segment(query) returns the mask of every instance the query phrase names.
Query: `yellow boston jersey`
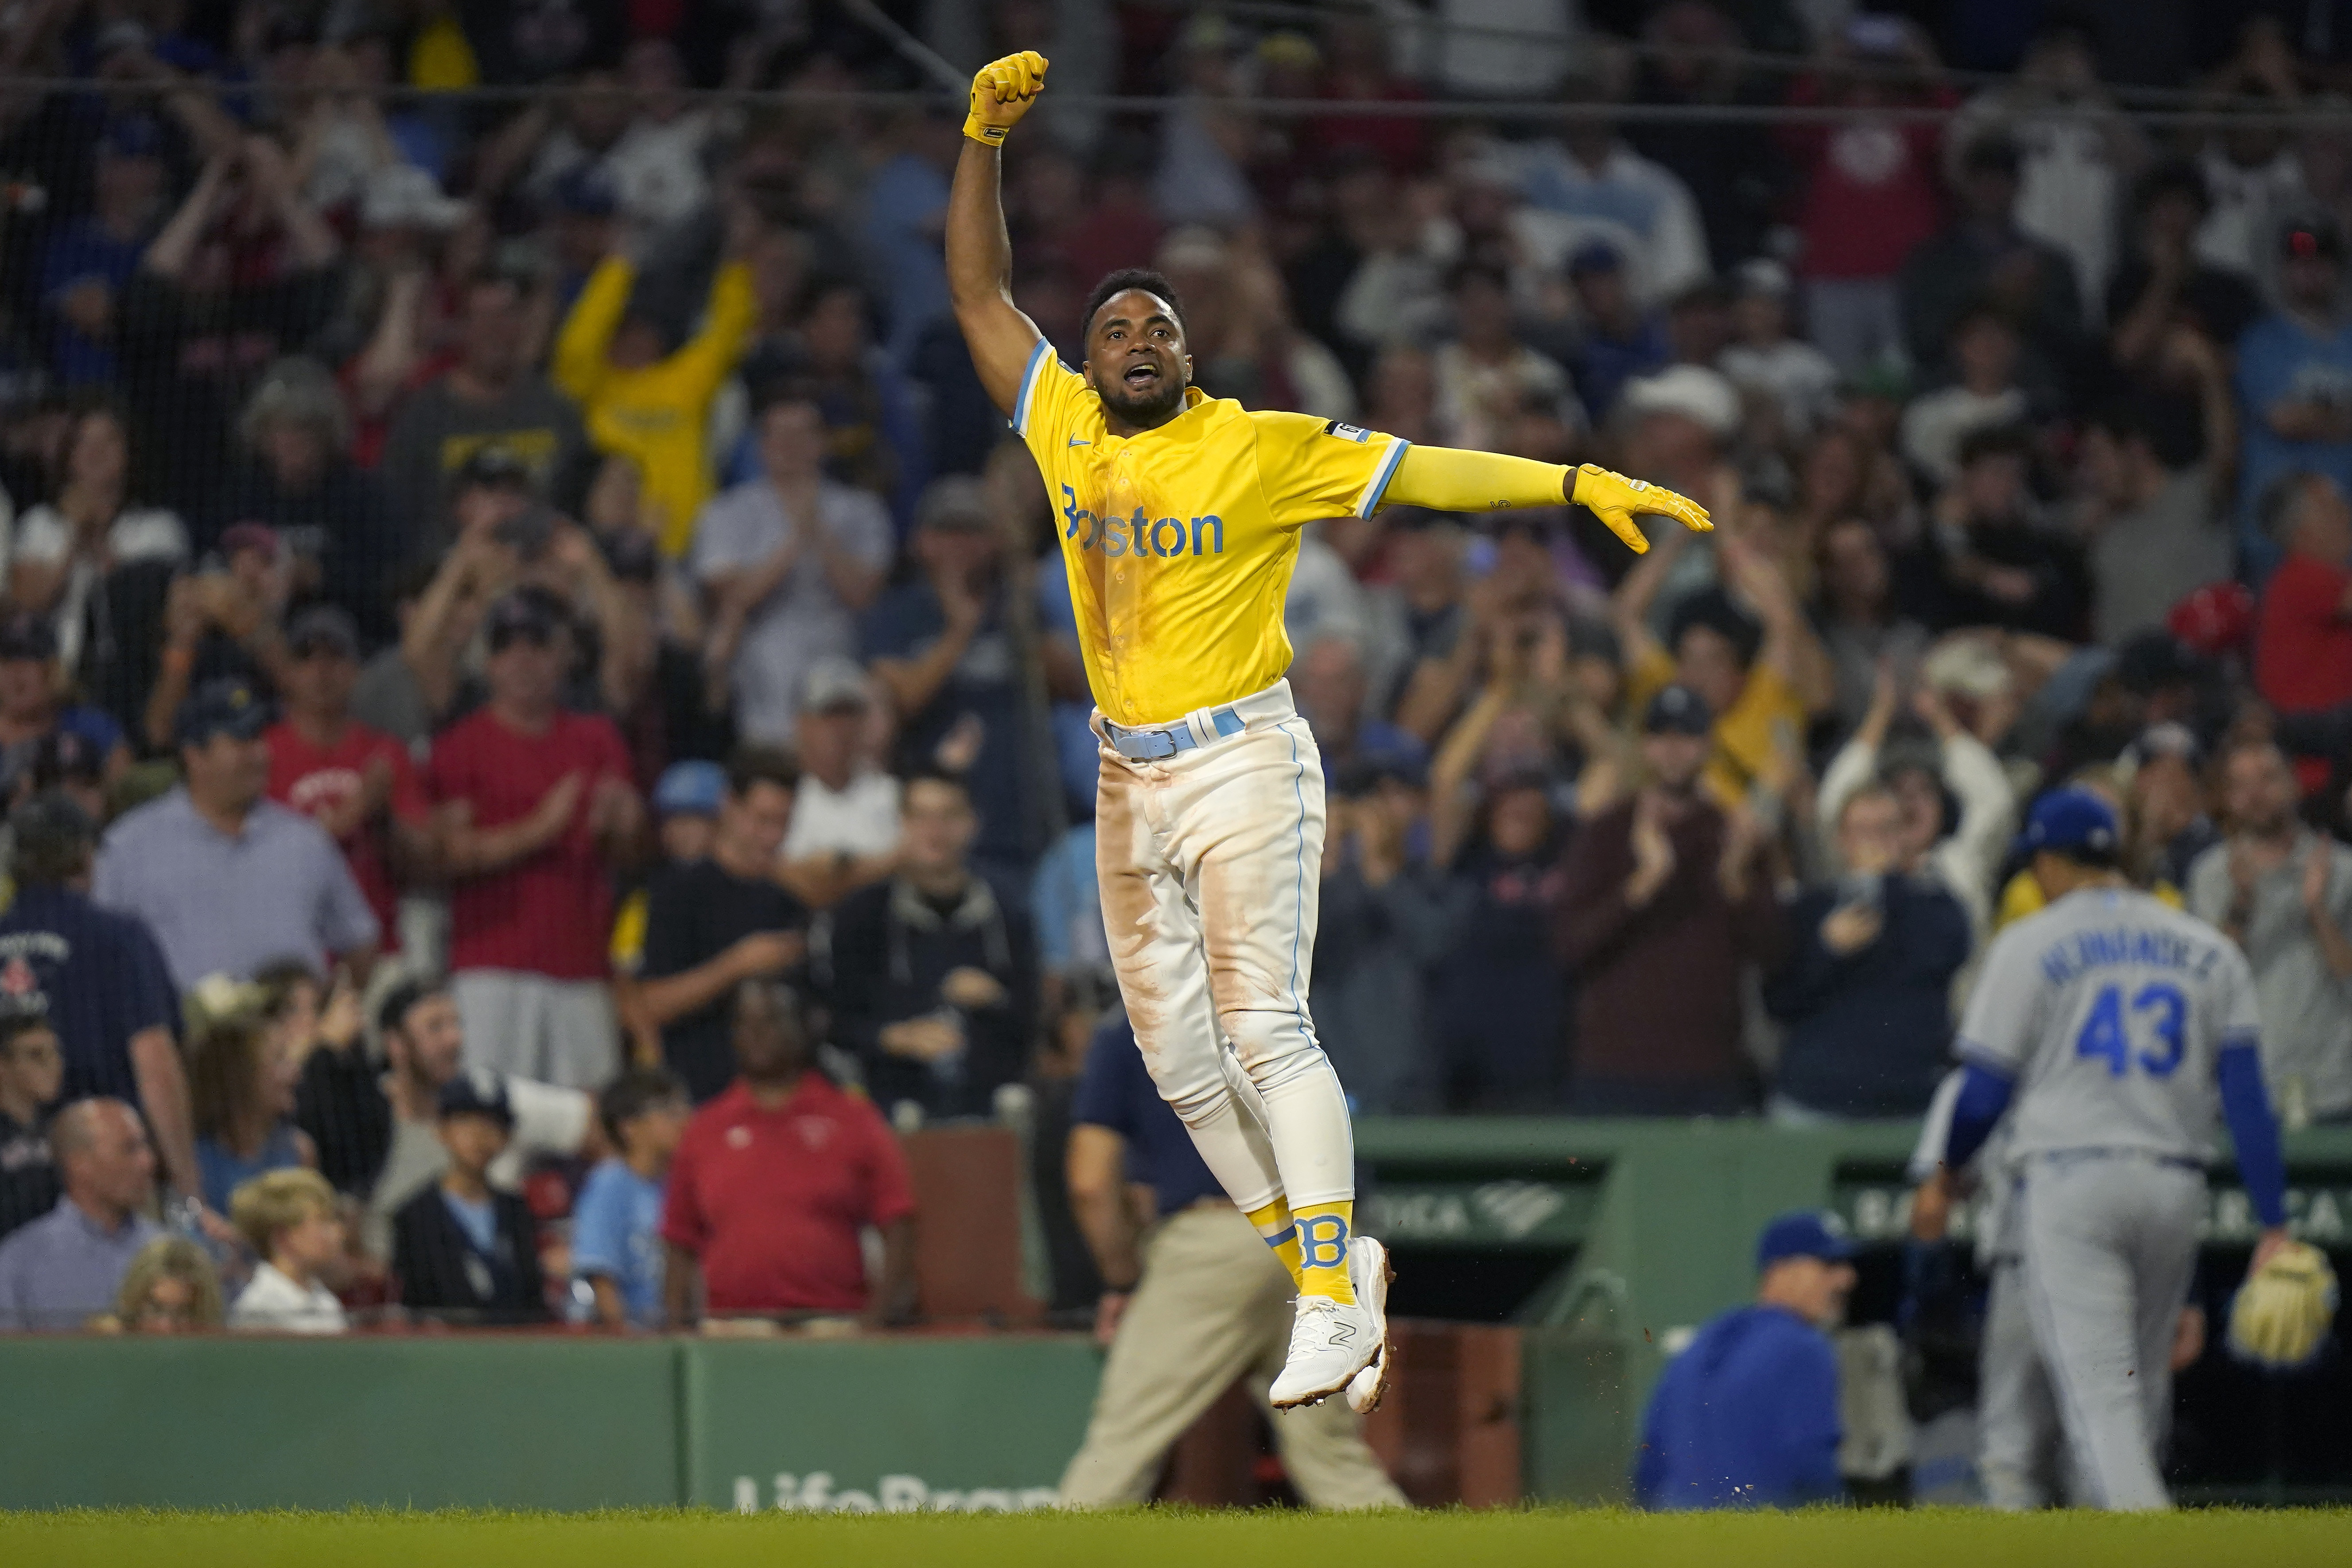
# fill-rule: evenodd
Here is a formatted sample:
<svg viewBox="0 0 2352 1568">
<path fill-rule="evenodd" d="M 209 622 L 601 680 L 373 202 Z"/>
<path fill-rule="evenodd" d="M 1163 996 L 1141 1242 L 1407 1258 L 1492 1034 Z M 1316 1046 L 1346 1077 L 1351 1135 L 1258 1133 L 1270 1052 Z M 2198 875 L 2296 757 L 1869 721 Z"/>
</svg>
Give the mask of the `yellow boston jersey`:
<svg viewBox="0 0 2352 1568">
<path fill-rule="evenodd" d="M 1083 655 L 1097 703 L 1112 721 L 1129 725 L 1164 723 L 1266 688 L 1283 676 L 1293 658 L 1282 619 L 1302 526 L 1320 519 L 1374 511 L 1409 445 L 1404 440 L 1296 413 L 1244 411 L 1238 404 L 1188 388 L 1186 411 L 1157 428 L 1122 438 L 1108 433 L 1098 395 L 1040 342 L 1026 369 L 1012 423 L 1037 459 L 1055 510 Z"/>
</svg>

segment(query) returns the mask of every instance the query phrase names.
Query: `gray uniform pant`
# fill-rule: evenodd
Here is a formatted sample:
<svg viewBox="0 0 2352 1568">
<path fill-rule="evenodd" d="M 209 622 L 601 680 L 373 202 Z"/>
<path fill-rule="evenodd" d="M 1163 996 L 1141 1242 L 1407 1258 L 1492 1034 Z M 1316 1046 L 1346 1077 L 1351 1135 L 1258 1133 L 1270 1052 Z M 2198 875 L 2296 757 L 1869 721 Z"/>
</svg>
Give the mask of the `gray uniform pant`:
<svg viewBox="0 0 2352 1568">
<path fill-rule="evenodd" d="M 2193 1273 L 2205 1189 L 2201 1169 L 2151 1157 L 2086 1151 L 2029 1159 L 2022 1187 L 2023 1281 L 2036 1343 L 2055 1393 L 2084 1503 L 2114 1510 L 2168 1508 L 2157 1452 L 2168 1424 L 2170 1349 Z"/>
<path fill-rule="evenodd" d="M 2059 1473 L 2063 1437 L 2056 1400 L 2034 1339 L 2020 1260 L 2003 1256 L 1994 1261 L 1980 1346 L 1979 1415 L 1979 1472 L 1987 1506 L 2002 1510 L 2029 1510 L 2049 1507 L 2060 1498 Z"/>
<path fill-rule="evenodd" d="M 1261 1406 L 1286 1355 L 1293 1311 L 1290 1276 L 1242 1214 L 1225 1204 L 1196 1205 L 1169 1216 L 1151 1240 L 1139 1288 L 1128 1305 L 1106 1362 L 1088 1429 L 1060 1485 L 1063 1506 L 1101 1507 L 1146 1501 L 1170 1448 L 1238 1377 L 1246 1376 Z M 1336 1397 L 1313 1406 L 1269 1415 L 1276 1448 L 1297 1492 L 1313 1508 L 1328 1509 L 1403 1507 L 1405 1500 L 1362 1438 L 1360 1419 Z"/>
</svg>

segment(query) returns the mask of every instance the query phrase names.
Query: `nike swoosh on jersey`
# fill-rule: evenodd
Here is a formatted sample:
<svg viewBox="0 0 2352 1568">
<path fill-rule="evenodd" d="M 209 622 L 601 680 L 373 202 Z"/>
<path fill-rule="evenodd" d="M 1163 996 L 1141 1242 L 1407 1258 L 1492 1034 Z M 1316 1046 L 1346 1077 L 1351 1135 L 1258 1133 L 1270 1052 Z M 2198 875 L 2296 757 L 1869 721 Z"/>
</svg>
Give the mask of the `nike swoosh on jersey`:
<svg viewBox="0 0 2352 1568">
<path fill-rule="evenodd" d="M 1074 447 L 1091 445 L 1089 440 L 1075 437 L 1068 437 L 1067 447 Z"/>
</svg>

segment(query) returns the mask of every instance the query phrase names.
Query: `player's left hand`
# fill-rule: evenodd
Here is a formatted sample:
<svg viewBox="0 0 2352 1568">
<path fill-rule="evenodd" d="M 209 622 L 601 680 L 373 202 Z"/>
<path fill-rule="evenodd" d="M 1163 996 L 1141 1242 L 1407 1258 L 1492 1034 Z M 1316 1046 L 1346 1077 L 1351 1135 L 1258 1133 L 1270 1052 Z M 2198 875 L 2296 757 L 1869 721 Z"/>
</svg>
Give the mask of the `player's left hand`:
<svg viewBox="0 0 2352 1568">
<path fill-rule="evenodd" d="M 1010 130 L 1026 111 L 1042 89 L 1049 62 L 1036 51 L 1023 51 L 999 58 L 982 68 L 973 79 L 964 134 L 989 146 L 1001 146 Z"/>
<path fill-rule="evenodd" d="M 1650 542 L 1633 520 L 1637 513 L 1674 518 L 1694 531 L 1712 531 L 1713 525 L 1706 509 L 1681 495 L 1588 463 L 1577 468 L 1570 500 L 1589 509 L 1636 553 L 1646 553 Z"/>
</svg>

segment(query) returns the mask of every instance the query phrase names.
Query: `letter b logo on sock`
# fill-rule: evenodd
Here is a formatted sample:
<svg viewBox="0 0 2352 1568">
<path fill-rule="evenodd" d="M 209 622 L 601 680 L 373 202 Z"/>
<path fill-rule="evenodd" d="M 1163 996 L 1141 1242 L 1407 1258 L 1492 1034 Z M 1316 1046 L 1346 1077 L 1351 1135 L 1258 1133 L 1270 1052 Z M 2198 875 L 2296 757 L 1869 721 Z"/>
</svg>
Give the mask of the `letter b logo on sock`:
<svg viewBox="0 0 2352 1568">
<path fill-rule="evenodd" d="M 1338 1215 L 1302 1216 L 1297 1221 L 1301 1245 L 1301 1266 L 1305 1268 L 1336 1269 L 1345 1266 L 1348 1223 Z"/>
</svg>

